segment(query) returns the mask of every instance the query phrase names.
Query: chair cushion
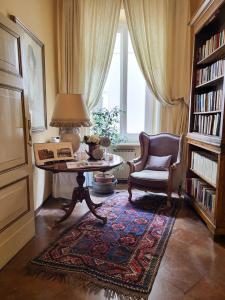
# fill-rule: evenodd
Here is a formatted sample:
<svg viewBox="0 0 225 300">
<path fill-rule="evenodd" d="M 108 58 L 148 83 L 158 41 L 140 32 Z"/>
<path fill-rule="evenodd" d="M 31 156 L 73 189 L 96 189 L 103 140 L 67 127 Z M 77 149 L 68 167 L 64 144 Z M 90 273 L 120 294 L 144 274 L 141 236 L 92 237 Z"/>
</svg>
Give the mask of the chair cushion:
<svg viewBox="0 0 225 300">
<path fill-rule="evenodd" d="M 164 171 L 168 170 L 169 167 L 171 162 L 172 155 L 164 156 L 157 156 L 149 155 L 145 168 L 145 169 L 150 170 Z"/>
<path fill-rule="evenodd" d="M 130 174 L 130 179 L 131 183 L 136 184 L 143 186 L 144 186 L 148 189 L 166 189 L 167 187 L 169 175 L 169 172 L 167 171 L 146 170 L 145 170 L 143 170 L 139 172 L 134 172 Z"/>
</svg>

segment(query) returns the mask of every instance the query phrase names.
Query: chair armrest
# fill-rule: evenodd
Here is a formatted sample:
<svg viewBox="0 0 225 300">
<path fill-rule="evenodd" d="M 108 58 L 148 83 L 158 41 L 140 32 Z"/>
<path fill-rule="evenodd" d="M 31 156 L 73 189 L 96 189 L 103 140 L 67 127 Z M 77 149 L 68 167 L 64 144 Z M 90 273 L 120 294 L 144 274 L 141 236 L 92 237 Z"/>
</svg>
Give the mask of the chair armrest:
<svg viewBox="0 0 225 300">
<path fill-rule="evenodd" d="M 175 190 L 180 186 L 180 182 L 182 182 L 182 164 L 180 160 L 172 164 L 169 168 L 169 176 L 168 181 L 170 191 Z"/>
<path fill-rule="evenodd" d="M 130 173 L 142 170 L 143 166 L 143 162 L 141 157 L 137 157 L 139 158 L 136 158 L 127 162 L 127 163 L 130 168 Z"/>
<path fill-rule="evenodd" d="M 169 167 L 170 172 L 171 171 L 172 171 L 176 169 L 181 165 L 181 161 L 178 161 L 174 163 Z"/>
</svg>

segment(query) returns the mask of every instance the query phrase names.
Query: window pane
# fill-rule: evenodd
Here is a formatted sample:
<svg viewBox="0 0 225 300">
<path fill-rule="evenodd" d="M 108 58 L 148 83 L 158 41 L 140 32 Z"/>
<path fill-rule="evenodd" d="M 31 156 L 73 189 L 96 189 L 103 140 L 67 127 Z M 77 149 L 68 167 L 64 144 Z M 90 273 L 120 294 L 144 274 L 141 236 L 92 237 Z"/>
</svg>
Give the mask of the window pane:
<svg viewBox="0 0 225 300">
<path fill-rule="evenodd" d="M 120 63 L 121 43 L 121 33 L 117 33 L 114 51 L 111 64 L 106 82 L 103 91 L 102 96 L 103 100 L 102 107 L 107 109 L 111 109 L 116 106 L 120 107 Z"/>
<path fill-rule="evenodd" d="M 136 59 L 133 48 L 131 43 L 130 36 L 128 38 L 128 62 L 127 85 L 127 133 L 132 134 L 139 133 L 145 129 L 145 99 L 146 83 L 144 78 L 141 72 Z"/>
</svg>

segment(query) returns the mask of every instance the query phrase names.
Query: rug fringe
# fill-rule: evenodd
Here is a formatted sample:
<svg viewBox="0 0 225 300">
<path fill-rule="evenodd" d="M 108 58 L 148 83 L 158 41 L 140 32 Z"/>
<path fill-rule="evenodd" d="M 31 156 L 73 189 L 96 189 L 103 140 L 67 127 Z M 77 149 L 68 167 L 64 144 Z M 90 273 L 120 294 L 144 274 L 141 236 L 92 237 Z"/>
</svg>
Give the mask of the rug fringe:
<svg viewBox="0 0 225 300">
<path fill-rule="evenodd" d="M 82 273 L 74 273 L 72 270 L 71 273 L 65 272 L 62 270 L 55 269 L 43 266 L 44 265 L 37 265 L 29 262 L 25 270 L 25 275 L 54 281 L 58 281 L 64 283 L 72 285 L 75 288 L 81 289 L 84 292 L 88 294 L 92 293 L 96 294 L 103 289 L 105 298 L 108 300 L 114 299 L 116 296 L 118 300 L 148 300 L 148 294 L 144 293 L 138 291 L 130 290 L 124 287 L 120 287 L 111 283 L 101 281 L 96 278 L 86 274 Z"/>
</svg>

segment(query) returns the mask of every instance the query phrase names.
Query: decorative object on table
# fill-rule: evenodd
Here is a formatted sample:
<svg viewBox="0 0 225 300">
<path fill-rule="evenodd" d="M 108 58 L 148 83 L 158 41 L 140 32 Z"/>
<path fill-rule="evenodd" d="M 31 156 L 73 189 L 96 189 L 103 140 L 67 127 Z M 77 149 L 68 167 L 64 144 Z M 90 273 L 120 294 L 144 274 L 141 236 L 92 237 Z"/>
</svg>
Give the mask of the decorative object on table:
<svg viewBox="0 0 225 300">
<path fill-rule="evenodd" d="M 48 163 L 56 161 L 69 160 L 73 160 L 74 158 L 72 147 L 72 144 L 69 142 L 60 142 L 58 143 L 34 143 L 34 148 L 35 164 L 38 165 L 43 165 L 46 163 Z"/>
<path fill-rule="evenodd" d="M 178 136 L 167 133 L 163 133 L 156 135 L 149 135 L 146 133 L 142 132 L 139 137 L 141 149 L 141 156 L 138 158 L 128 162 L 130 169 L 130 173 L 128 179 L 128 183 L 129 201 L 132 201 L 132 188 L 135 188 L 146 191 L 151 191 L 157 193 L 167 193 L 169 203 L 173 191 L 178 191 L 179 196 L 181 196 L 182 172 L 183 139 L 183 136 Z"/>
<path fill-rule="evenodd" d="M 50 138 L 50 142 L 55 143 L 59 143 L 60 141 L 60 137 L 58 136 L 54 136 Z"/>
<path fill-rule="evenodd" d="M 10 15 L 11 20 L 12 20 L 23 30 L 24 34 L 24 40 L 23 46 L 24 56 L 25 60 L 22 60 L 23 67 L 24 73 L 23 71 L 25 82 L 25 89 L 27 93 L 28 100 L 31 117 L 31 121 L 32 131 L 44 131 L 47 127 L 47 121 L 46 98 L 46 94 L 45 71 L 45 57 L 44 44 L 23 24 L 16 16 Z"/>
<path fill-rule="evenodd" d="M 86 106 L 80 94 L 57 94 L 57 100 L 52 117 L 50 124 L 50 126 L 56 127 L 60 127 L 60 135 L 61 141 L 69 141 L 72 143 L 73 151 L 75 152 L 79 149 L 81 140 L 79 132 L 79 127 L 84 126 L 82 127 L 87 127 L 91 126 L 91 124 Z"/>
<path fill-rule="evenodd" d="M 116 145 L 125 140 L 121 137 L 119 128 L 120 122 L 120 117 L 122 112 L 118 107 L 114 107 L 114 108 L 110 110 L 104 108 L 96 111 L 92 113 L 92 119 L 93 125 L 91 129 L 91 132 L 95 135 L 96 135 L 109 138 L 112 145 Z M 109 147 L 109 145 L 107 146 L 103 146 L 105 147 Z"/>
<path fill-rule="evenodd" d="M 108 148 L 111 144 L 111 140 L 108 138 L 110 137 L 104 136 L 102 137 L 101 138 L 101 142 L 100 142 L 102 147 L 104 148 L 104 159 L 107 160 L 109 159 L 108 154 L 107 148 L 108 150 Z"/>
<path fill-rule="evenodd" d="M 88 136 L 84 136 L 84 143 L 88 145 L 89 149 L 90 150 L 86 151 L 89 156 L 91 160 L 101 160 L 103 158 L 104 152 L 100 147 L 102 138 L 97 135 L 90 135 Z"/>
<path fill-rule="evenodd" d="M 98 208 L 98 213 L 106 215 L 108 219 L 107 226 L 100 226 L 98 222 L 91 213 L 86 214 L 80 221 L 62 233 L 58 239 L 38 256 L 31 261 L 27 267 L 28 274 L 35 276 L 39 275 L 47 279 L 58 279 L 73 284 L 81 285 L 88 290 L 105 289 L 106 292 L 115 294 L 122 299 L 140 299 L 146 299 L 150 292 L 174 224 L 180 205 L 179 199 L 174 199 L 171 207 L 166 206 L 166 197 L 145 194 L 144 198 L 140 193 L 135 194 L 136 202 L 135 207 L 128 202 L 128 193 L 122 192 L 107 199 L 104 203 L 101 208 Z"/>
</svg>

